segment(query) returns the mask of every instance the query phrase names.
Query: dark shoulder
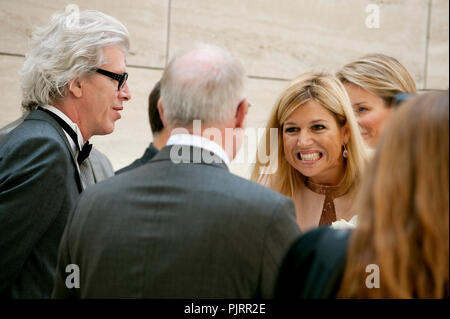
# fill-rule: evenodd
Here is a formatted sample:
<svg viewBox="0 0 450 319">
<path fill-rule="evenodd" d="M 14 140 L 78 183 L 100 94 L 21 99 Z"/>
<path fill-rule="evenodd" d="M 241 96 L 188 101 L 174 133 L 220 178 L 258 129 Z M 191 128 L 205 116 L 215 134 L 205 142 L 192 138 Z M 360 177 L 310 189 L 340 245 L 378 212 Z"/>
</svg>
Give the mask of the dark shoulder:
<svg viewBox="0 0 450 319">
<path fill-rule="evenodd" d="M 156 178 L 161 178 L 169 180 L 174 184 L 187 186 L 191 191 L 199 193 L 221 194 L 224 200 L 227 198 L 236 202 L 242 202 L 244 206 L 250 204 L 259 207 L 265 205 L 272 208 L 280 202 L 290 201 L 289 198 L 268 188 L 233 173 L 221 163 L 183 163 L 177 164 L 165 159 L 164 154 L 168 149 L 162 149 L 149 163 L 130 172 L 135 175 L 128 174 L 130 180 L 133 178 L 138 178 L 145 174 Z"/>
<path fill-rule="evenodd" d="M 300 267 L 306 261 L 311 261 L 314 259 L 314 263 L 322 263 L 326 265 L 329 261 L 333 262 L 344 254 L 345 256 L 346 247 L 350 232 L 346 230 L 338 230 L 327 227 L 320 227 L 306 233 L 297 239 L 297 240 L 292 246 L 286 258 L 289 262 L 299 266 Z"/>
<path fill-rule="evenodd" d="M 304 298 L 329 298 L 334 296 L 339 284 L 345 265 L 348 241 L 351 231 L 345 230 L 337 230 L 326 227 L 321 227 L 304 234 L 293 244 L 285 258 L 280 272 L 276 292 L 277 297 Z"/>
<path fill-rule="evenodd" d="M 137 159 L 127 166 L 124 167 L 120 169 L 115 172 L 116 175 L 124 173 L 136 168 L 137 168 L 148 163 L 158 152 L 157 148 L 153 146 L 152 142 L 147 149 L 145 151 L 142 157 Z"/>
<path fill-rule="evenodd" d="M 115 174 L 118 175 L 129 171 L 139 167 L 147 163 L 143 161 L 142 158 L 138 158 L 140 159 L 137 159 L 130 164 L 116 171 Z"/>
<path fill-rule="evenodd" d="M 332 258 L 338 254 L 342 252 L 342 248 L 346 248 L 350 232 L 349 230 L 334 229 L 330 227 L 320 227 L 306 233 L 298 239 L 296 243 L 293 245 L 292 249 L 298 252 L 305 251 L 309 251 L 314 252 L 318 255 L 325 259 L 330 257 Z M 337 252 L 336 249 L 340 249 Z"/>
<path fill-rule="evenodd" d="M 217 203 L 218 209 L 232 213 L 237 210 L 246 212 L 249 218 L 265 216 L 271 218 L 273 214 L 281 210 L 288 211 L 295 215 L 295 210 L 291 199 L 273 191 L 265 187 L 233 174 L 224 168 L 211 165 L 185 164 L 172 164 L 167 161 L 151 162 L 126 172 L 114 176 L 88 188 L 83 196 L 86 201 L 116 200 L 122 202 L 127 201 L 138 194 L 152 194 L 152 199 L 156 201 L 164 189 L 168 191 L 180 190 L 180 198 L 194 199 L 199 198 L 206 202 Z"/>
<path fill-rule="evenodd" d="M 27 177 L 45 174 L 58 175 L 62 179 L 69 173 L 68 170 L 73 167 L 70 152 L 61 135 L 53 125 L 45 121 L 35 120 L 37 121 L 24 121 L 7 135 L 0 144 L 0 171 L 9 176 L 15 176 L 19 179 L 23 176 Z"/>
<path fill-rule="evenodd" d="M 241 199 L 248 202 L 261 207 L 270 207 L 275 204 L 284 203 L 291 200 L 290 198 L 279 193 L 267 187 L 231 173 L 227 173 L 225 177 L 224 175 L 224 179 L 229 186 L 226 191 L 231 195 L 237 199 Z"/>
<path fill-rule="evenodd" d="M 40 121 L 24 121 L 18 126 L 6 135 L 2 141 L 0 148 L 3 152 L 20 149 L 28 153 L 37 149 L 43 149 L 47 150 L 52 149 L 61 149 L 65 147 L 64 141 L 56 127 L 49 123 L 44 121 Z"/>
<path fill-rule="evenodd" d="M 11 130 L 8 132 L 7 136 L 12 138 L 21 139 L 25 139 L 31 136 L 42 137 L 50 137 L 48 136 L 56 137 L 60 136 L 60 132 L 58 132 L 58 126 L 55 120 L 45 113 L 38 110 L 33 111 L 27 116 Z"/>
</svg>

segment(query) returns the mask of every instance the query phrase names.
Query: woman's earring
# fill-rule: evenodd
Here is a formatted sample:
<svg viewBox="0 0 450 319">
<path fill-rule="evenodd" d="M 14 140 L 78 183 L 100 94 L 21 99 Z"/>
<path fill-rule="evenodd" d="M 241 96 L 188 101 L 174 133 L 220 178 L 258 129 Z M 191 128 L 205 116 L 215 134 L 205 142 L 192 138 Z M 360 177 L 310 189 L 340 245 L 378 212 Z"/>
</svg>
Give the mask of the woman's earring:
<svg viewBox="0 0 450 319">
<path fill-rule="evenodd" d="M 346 148 L 346 144 L 343 144 L 344 151 L 343 152 L 343 157 L 346 158 L 348 157 L 348 152 Z"/>
</svg>

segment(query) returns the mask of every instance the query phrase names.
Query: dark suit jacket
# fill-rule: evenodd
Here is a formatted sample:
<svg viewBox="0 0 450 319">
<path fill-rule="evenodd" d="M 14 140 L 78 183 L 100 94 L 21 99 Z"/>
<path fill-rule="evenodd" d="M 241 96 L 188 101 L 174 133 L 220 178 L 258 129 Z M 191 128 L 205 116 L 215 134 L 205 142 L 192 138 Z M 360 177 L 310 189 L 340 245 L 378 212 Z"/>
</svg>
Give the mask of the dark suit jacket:
<svg viewBox="0 0 450 319">
<path fill-rule="evenodd" d="M 75 159 L 69 143 L 63 131 L 55 120 L 43 111 L 35 110 L 28 115 L 22 123 L 5 137 L 0 144 L 0 296 L 15 298 L 49 298 L 53 287 L 57 258 L 57 252 L 68 214 L 81 190 L 81 182 L 75 164 Z"/>
<path fill-rule="evenodd" d="M 114 174 L 120 174 L 136 168 L 141 166 L 147 163 L 158 153 L 158 149 L 151 143 L 147 149 L 145 151 L 142 157 L 138 159 L 137 159 L 129 165 L 115 172 L 117 173 Z"/>
<path fill-rule="evenodd" d="M 84 172 L 82 168 L 82 165 L 86 165 L 92 173 L 93 177 L 95 183 L 110 177 L 114 175 L 114 170 L 111 163 L 107 157 L 102 153 L 98 150 L 94 146 L 91 151 L 89 157 L 83 162 L 80 167 L 81 171 L 80 173 L 82 178 Z M 16 120 L 1 128 L 0 129 L 0 144 L 5 137 L 15 128 L 21 124 L 26 116 L 26 115 Z"/>
<path fill-rule="evenodd" d="M 271 297 L 281 261 L 290 246 L 300 233 L 295 220 L 295 209 L 291 200 L 262 186 L 231 174 L 223 163 L 186 163 L 174 164 L 169 156 L 173 146 L 165 146 L 148 164 L 100 183 L 83 192 L 69 221 L 61 243 L 54 297 L 111 298 L 240 298 Z M 68 275 L 65 271 L 67 264 L 77 264 L 80 270 L 80 288 L 66 289 L 65 281 Z M 199 148 L 188 147 L 191 156 Z M 183 160 L 189 161 L 189 155 L 182 153 Z M 213 160 L 220 160 L 214 155 Z"/>
</svg>

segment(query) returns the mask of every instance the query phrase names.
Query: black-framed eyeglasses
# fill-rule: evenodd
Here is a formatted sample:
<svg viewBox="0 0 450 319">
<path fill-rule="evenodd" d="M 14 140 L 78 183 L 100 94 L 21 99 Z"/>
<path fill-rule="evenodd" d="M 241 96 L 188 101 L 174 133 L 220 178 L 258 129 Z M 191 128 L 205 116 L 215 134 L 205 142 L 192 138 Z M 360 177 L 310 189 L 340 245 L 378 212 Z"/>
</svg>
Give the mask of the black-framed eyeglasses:
<svg viewBox="0 0 450 319">
<path fill-rule="evenodd" d="M 94 70 L 99 73 L 117 81 L 118 81 L 118 89 L 119 91 L 122 89 L 128 78 L 128 73 L 126 72 L 119 74 L 101 69 L 99 68 L 98 68 Z"/>
</svg>

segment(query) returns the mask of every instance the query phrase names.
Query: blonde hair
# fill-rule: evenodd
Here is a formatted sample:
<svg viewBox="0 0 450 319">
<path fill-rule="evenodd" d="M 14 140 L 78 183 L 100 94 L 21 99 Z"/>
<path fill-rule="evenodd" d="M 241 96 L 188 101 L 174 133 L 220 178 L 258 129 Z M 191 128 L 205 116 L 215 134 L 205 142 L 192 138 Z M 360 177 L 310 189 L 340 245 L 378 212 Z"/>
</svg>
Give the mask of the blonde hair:
<svg viewBox="0 0 450 319">
<path fill-rule="evenodd" d="M 383 54 L 372 54 L 359 58 L 359 59 L 344 66 L 336 75 L 342 83 L 352 83 L 382 98 L 386 106 L 390 107 L 394 105 L 396 95 L 400 93 L 413 94 L 417 93 L 416 85 L 412 77 L 405 67 L 400 62 L 394 58 Z"/>
<path fill-rule="evenodd" d="M 428 93 L 413 99 L 401 106 L 390 123 L 366 174 L 356 201 L 356 208 L 359 215 L 358 226 L 350 238 L 346 266 L 338 297 L 351 298 L 441 298 L 449 296 L 449 114 L 449 93 Z M 368 289 L 364 283 L 368 274 L 365 269 L 368 264 L 375 264 L 379 266 L 380 282 L 379 288 Z"/>
<path fill-rule="evenodd" d="M 271 161 L 267 164 L 262 163 L 258 155 L 252 175 L 252 180 L 265 185 L 291 198 L 304 180 L 304 176 L 289 164 L 285 158 L 283 142 L 283 122 L 298 108 L 309 101 L 315 101 L 331 112 L 341 127 L 347 124 L 349 131 L 349 139 L 346 145 L 348 152 L 345 168 L 345 173 L 340 185 L 341 191 L 336 195 L 341 195 L 354 190 L 358 183 L 368 157 L 346 90 L 335 76 L 322 73 L 305 73 L 292 81 L 279 97 L 275 105 L 262 138 L 259 148 L 271 151 L 274 145 L 270 137 L 270 129 L 277 128 L 278 152 L 278 161 Z M 265 170 L 276 173 L 268 175 Z"/>
</svg>

